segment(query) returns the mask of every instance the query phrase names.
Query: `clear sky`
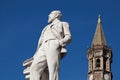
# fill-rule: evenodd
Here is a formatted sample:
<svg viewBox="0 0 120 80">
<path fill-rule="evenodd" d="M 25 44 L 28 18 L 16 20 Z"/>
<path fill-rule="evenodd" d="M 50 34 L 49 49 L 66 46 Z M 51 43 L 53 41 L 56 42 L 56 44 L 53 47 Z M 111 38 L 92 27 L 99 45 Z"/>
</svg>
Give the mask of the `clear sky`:
<svg viewBox="0 0 120 80">
<path fill-rule="evenodd" d="M 87 80 L 87 75 L 88 67 L 86 51 L 91 45 L 94 33 L 96 28 L 98 15 L 100 14 L 101 16 L 102 23 L 106 40 L 108 45 L 112 47 L 113 55 L 112 71 L 113 75 L 113 80 L 119 80 L 120 78 L 120 0 L 0 0 L 0 80 L 25 80 L 23 73 L 23 71 L 24 67 L 22 65 L 23 61 L 33 56 L 33 55 L 36 50 L 37 44 L 41 31 L 48 23 L 47 24 L 48 14 L 53 10 L 61 10 L 63 16 L 62 20 L 65 21 L 69 22 L 73 39 L 70 45 L 68 45 L 68 53 L 67 55 L 61 62 L 60 76 L 61 80 Z"/>
</svg>

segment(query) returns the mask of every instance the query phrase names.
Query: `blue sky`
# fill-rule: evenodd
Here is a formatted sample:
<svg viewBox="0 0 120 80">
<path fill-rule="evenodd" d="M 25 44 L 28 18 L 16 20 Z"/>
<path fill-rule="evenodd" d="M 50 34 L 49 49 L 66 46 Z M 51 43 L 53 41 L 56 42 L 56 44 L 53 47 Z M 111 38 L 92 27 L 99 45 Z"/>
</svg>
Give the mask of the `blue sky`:
<svg viewBox="0 0 120 80">
<path fill-rule="evenodd" d="M 66 0 L 0 0 L 0 72 L 1 80 L 25 80 L 24 76 L 22 72 L 24 68 L 22 65 L 23 61 L 27 59 L 28 58 L 32 57 L 36 49 L 38 40 L 42 29 L 47 25 L 48 14 L 53 10 L 61 10 L 63 16 L 62 20 L 65 21 L 69 22 L 73 39 L 70 45 L 68 45 L 68 54 L 61 62 L 61 69 L 60 76 L 61 80 L 87 80 L 87 75 L 88 67 L 86 51 L 91 45 L 94 33 L 96 28 L 98 15 L 100 14 L 101 16 L 102 23 L 106 40 L 108 45 L 111 46 L 113 53 L 113 62 L 111 66 L 113 75 L 113 80 L 117 80 L 120 79 L 120 46 L 120 24 L 119 26 L 120 20 L 120 1 L 118 0 Z"/>
</svg>

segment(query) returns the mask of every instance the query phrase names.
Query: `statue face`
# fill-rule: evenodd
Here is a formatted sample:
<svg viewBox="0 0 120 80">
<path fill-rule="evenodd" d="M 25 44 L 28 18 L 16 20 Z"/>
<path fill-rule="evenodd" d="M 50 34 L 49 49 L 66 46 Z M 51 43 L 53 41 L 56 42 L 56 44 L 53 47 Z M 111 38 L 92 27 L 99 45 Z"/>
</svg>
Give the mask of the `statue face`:
<svg viewBox="0 0 120 80">
<path fill-rule="evenodd" d="M 48 17 L 48 23 L 50 23 L 56 19 L 57 15 L 56 13 L 50 13 L 50 15 Z"/>
</svg>

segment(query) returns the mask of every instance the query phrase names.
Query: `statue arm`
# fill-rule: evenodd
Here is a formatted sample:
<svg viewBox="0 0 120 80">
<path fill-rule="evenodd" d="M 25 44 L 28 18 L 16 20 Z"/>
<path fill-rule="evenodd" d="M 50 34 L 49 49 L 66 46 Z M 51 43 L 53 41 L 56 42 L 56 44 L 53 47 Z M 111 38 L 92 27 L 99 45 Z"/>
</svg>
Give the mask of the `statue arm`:
<svg viewBox="0 0 120 80">
<path fill-rule="evenodd" d="M 37 51 L 41 45 L 43 41 L 43 34 L 45 29 L 43 29 L 40 36 L 37 47 Z"/>
<path fill-rule="evenodd" d="M 62 22 L 63 30 L 64 35 L 63 39 L 60 40 L 60 45 L 64 47 L 65 46 L 71 41 L 71 34 L 69 24 L 66 22 Z"/>
<path fill-rule="evenodd" d="M 42 30 L 41 35 L 39 39 L 37 49 L 40 47 L 43 41 L 43 36 L 46 29 L 49 25 L 48 25 Z"/>
<path fill-rule="evenodd" d="M 42 37 L 42 33 L 39 39 L 37 49 L 41 46 L 43 40 Z"/>
</svg>

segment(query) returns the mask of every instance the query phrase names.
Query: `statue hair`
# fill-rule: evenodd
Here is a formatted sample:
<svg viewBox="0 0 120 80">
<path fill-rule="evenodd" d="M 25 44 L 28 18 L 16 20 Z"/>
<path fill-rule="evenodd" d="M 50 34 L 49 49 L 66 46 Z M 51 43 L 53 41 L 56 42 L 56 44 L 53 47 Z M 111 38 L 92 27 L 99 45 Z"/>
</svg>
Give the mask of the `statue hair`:
<svg viewBox="0 0 120 80">
<path fill-rule="evenodd" d="M 61 19 L 62 15 L 61 11 L 59 10 L 55 10 L 50 13 L 57 14 L 57 17 L 55 18 Z"/>
</svg>

